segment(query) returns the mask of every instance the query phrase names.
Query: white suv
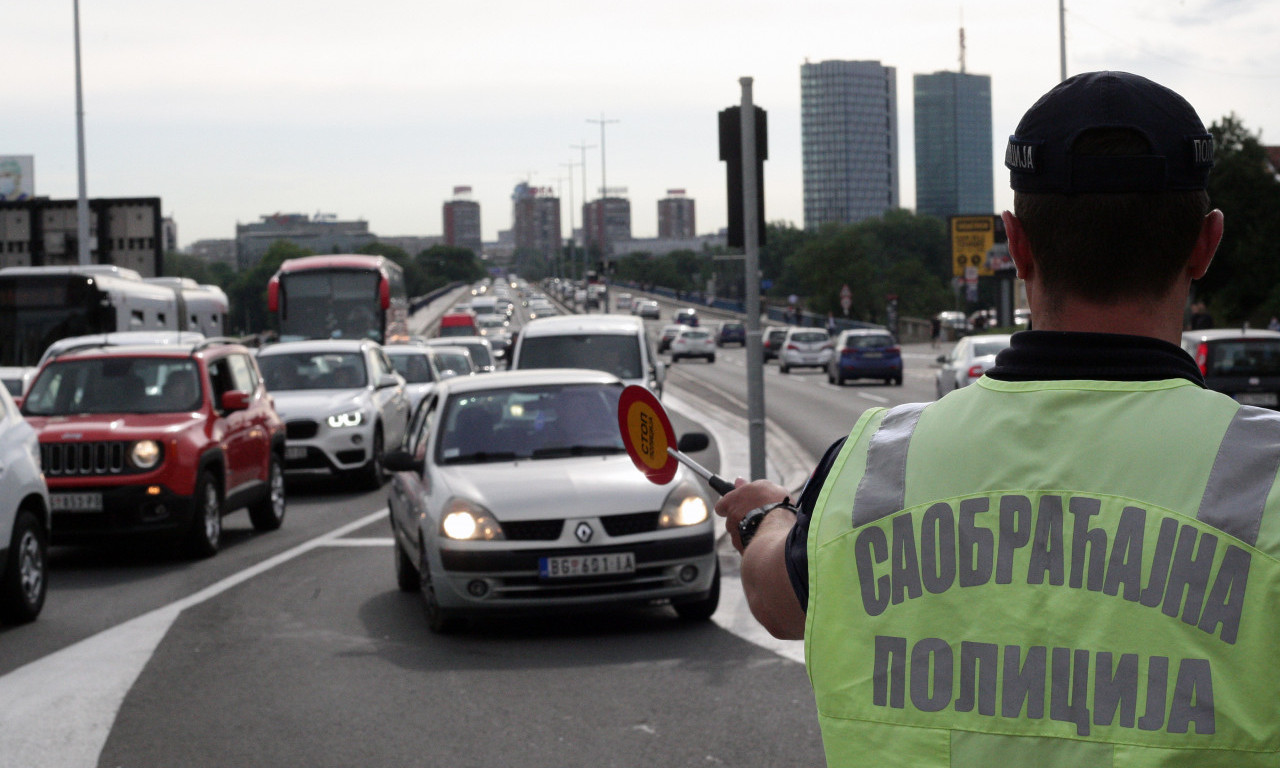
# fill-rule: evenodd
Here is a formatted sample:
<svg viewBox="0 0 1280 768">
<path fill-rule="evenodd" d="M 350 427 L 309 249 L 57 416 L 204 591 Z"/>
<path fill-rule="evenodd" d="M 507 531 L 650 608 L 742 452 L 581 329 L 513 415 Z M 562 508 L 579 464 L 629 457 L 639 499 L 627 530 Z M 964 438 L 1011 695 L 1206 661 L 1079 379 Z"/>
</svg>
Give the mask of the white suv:
<svg viewBox="0 0 1280 768">
<path fill-rule="evenodd" d="M 286 342 L 265 347 L 258 352 L 258 365 L 286 428 L 285 470 L 327 471 L 334 474 L 353 473 L 369 488 L 378 488 L 388 479 L 383 464 L 384 453 L 401 445 L 409 417 L 409 403 L 404 380 L 395 370 L 381 346 L 374 341 L 353 339 Z"/>
<path fill-rule="evenodd" d="M 37 432 L 23 419 L 6 389 L 0 387 L 0 621 L 17 624 L 33 621 L 42 610 L 47 590 L 47 550 L 51 519 L 48 493 L 41 466 Z"/>
<path fill-rule="evenodd" d="M 709 330 L 701 328 L 686 328 L 680 330 L 670 343 L 671 362 L 675 362 L 682 358 L 703 357 L 710 363 L 715 363 L 716 347 L 714 337 Z"/>
<path fill-rule="evenodd" d="M 803 367 L 826 368 L 833 355 L 833 344 L 827 330 L 792 326 L 788 328 L 778 353 L 780 373 L 788 373 L 792 368 Z"/>
<path fill-rule="evenodd" d="M 511 369 L 571 368 L 601 370 L 616 376 L 625 383 L 646 386 L 660 397 L 665 376 L 665 364 L 655 358 L 641 318 L 614 314 L 597 315 L 569 315 L 537 319 L 526 324 L 519 335 L 511 361 Z"/>
</svg>

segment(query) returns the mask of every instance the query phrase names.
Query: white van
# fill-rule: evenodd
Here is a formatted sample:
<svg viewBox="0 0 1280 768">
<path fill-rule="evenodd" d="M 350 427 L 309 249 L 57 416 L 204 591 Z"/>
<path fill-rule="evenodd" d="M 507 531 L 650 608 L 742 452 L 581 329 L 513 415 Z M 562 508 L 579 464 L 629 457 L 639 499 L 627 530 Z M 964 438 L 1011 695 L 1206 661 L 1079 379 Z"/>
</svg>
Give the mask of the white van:
<svg viewBox="0 0 1280 768">
<path fill-rule="evenodd" d="M 660 397 L 665 376 L 665 364 L 656 358 L 646 335 L 643 321 L 638 317 L 623 315 L 566 315 L 536 319 L 529 322 L 520 331 L 510 365 L 511 369 L 576 368 L 600 370 L 616 375 L 625 383 L 646 386 Z"/>
</svg>

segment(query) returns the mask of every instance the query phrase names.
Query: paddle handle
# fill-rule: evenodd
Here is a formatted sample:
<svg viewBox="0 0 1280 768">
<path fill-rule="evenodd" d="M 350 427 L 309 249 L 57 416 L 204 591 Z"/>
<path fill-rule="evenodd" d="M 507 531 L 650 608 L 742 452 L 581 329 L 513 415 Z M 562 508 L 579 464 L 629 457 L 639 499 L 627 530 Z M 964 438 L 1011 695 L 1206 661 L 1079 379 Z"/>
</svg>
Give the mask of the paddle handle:
<svg viewBox="0 0 1280 768">
<path fill-rule="evenodd" d="M 711 472 L 683 453 L 669 446 L 666 452 L 707 481 L 711 488 L 722 496 L 734 490 L 734 485 L 728 481 Z"/>
</svg>

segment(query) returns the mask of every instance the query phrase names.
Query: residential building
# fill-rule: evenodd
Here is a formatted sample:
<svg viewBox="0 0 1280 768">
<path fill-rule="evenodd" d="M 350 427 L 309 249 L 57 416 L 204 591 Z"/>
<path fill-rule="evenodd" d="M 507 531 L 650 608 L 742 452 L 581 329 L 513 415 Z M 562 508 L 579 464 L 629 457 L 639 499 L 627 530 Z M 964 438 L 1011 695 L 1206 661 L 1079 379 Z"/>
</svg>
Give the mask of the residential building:
<svg viewBox="0 0 1280 768">
<path fill-rule="evenodd" d="M 630 201 L 622 197 L 604 197 L 583 205 L 584 234 L 586 247 L 608 254 L 622 253 L 626 250 L 628 242 L 632 239 Z"/>
<path fill-rule="evenodd" d="M 559 252 L 561 245 L 560 202 L 553 189 L 534 187 L 522 182 L 515 187 L 512 195 L 514 243 L 516 252 L 534 253 L 553 257 Z"/>
<path fill-rule="evenodd" d="M 274 242 L 282 240 L 307 249 L 316 254 L 353 253 L 363 246 L 376 240 L 376 236 L 369 232 L 367 221 L 341 221 L 333 214 L 317 213 L 313 218 L 301 213 L 278 214 L 260 216 L 261 222 L 236 225 L 236 263 L 239 271 L 247 270 L 256 265 Z"/>
<path fill-rule="evenodd" d="M 991 81 L 990 76 L 941 71 L 934 74 L 914 74 L 914 120 L 916 199 L 916 212 L 945 219 L 952 215 L 985 214 L 994 211 L 994 190 L 992 134 Z"/>
<path fill-rule="evenodd" d="M 812 230 L 828 222 L 849 224 L 876 217 L 899 205 L 898 147 L 895 68 L 882 66 L 878 61 L 829 61 L 801 65 L 801 114 L 805 227 Z"/>
<path fill-rule="evenodd" d="M 481 228 L 480 206 L 478 202 L 470 199 L 471 186 L 454 186 L 454 198 L 444 203 L 443 210 L 443 218 L 444 244 L 469 249 L 478 256 L 483 252 Z"/>
<path fill-rule="evenodd" d="M 658 239 L 690 239 L 696 237 L 695 201 L 687 197 L 684 189 L 669 189 L 667 198 L 658 201 Z"/>
</svg>

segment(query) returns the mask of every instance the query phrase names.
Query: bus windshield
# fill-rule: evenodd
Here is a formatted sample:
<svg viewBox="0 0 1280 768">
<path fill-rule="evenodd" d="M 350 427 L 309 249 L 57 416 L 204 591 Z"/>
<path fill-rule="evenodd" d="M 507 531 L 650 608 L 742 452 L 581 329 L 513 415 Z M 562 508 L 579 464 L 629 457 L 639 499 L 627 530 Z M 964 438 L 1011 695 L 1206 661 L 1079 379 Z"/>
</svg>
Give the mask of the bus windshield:
<svg viewBox="0 0 1280 768">
<path fill-rule="evenodd" d="M 380 273 L 373 271 L 338 270 L 313 270 L 286 274 L 281 276 L 280 337 L 282 341 L 324 338 L 366 338 L 384 342 L 383 313 L 379 300 Z"/>
<path fill-rule="evenodd" d="M 117 331 L 114 312 L 102 306 L 103 295 L 84 276 L 63 276 L 52 277 L 0 277 L 0 366 L 35 366 L 46 348 L 53 342 L 66 337 Z"/>
</svg>

